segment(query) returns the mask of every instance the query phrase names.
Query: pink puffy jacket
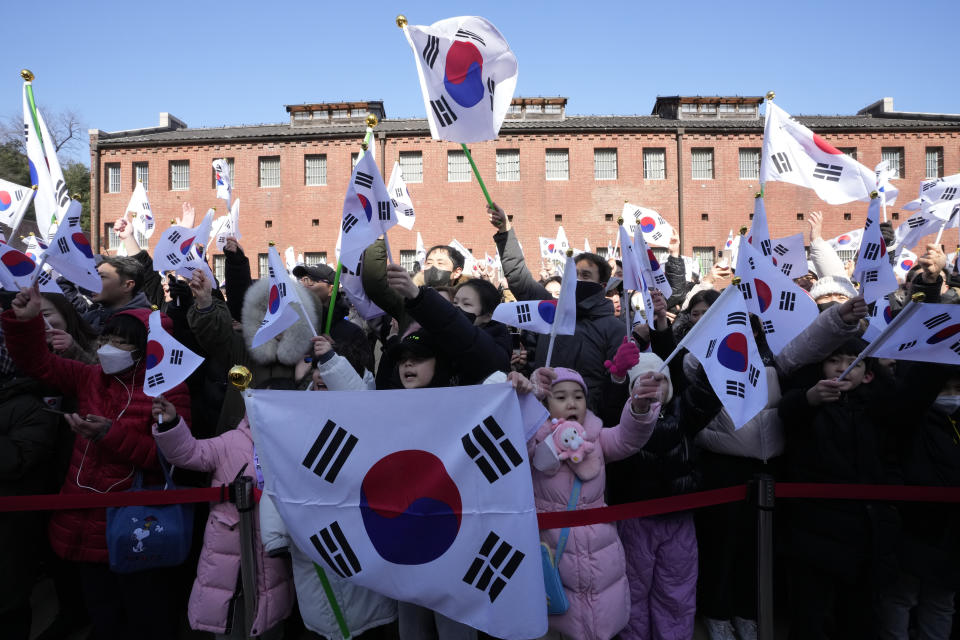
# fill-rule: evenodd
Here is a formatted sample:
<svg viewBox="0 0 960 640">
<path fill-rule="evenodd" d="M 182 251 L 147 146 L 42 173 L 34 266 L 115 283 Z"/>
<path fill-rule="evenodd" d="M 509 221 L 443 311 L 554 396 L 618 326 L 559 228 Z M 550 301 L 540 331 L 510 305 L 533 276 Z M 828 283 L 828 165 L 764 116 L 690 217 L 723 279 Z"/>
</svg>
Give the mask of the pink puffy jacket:
<svg viewBox="0 0 960 640">
<path fill-rule="evenodd" d="M 230 601 L 236 589 L 240 568 L 240 550 L 239 513 L 234 505 L 225 502 L 211 505 L 195 580 L 188 605 L 188 620 L 192 629 L 220 633 L 225 632 Z M 253 442 L 248 422 L 245 417 L 236 428 L 214 438 L 198 440 L 193 437 L 182 418 L 175 428 L 159 433 L 155 424 L 152 429 L 158 446 L 171 465 L 194 470 L 213 472 L 211 486 L 230 484 L 245 463 L 247 475 L 254 475 Z M 272 558 L 264 553 L 259 530 L 259 506 L 253 512 L 258 599 L 256 616 L 249 635 L 261 635 L 289 616 L 295 599 L 289 556 Z"/>
<path fill-rule="evenodd" d="M 625 574 L 625 555 L 614 524 L 600 524 L 571 528 L 560 564 L 560 574 L 570 606 L 566 614 L 549 616 L 550 629 L 579 640 L 609 640 L 627 624 L 630 610 L 629 586 Z M 599 444 L 590 455 L 601 457 L 603 462 L 623 459 L 637 452 L 649 439 L 659 413 L 659 403 L 653 403 L 646 415 L 634 416 L 627 401 L 622 413 L 620 425 L 604 429 L 601 420 L 588 410 L 583 424 L 588 441 Z M 553 512 L 566 510 L 575 477 L 569 462 L 564 462 L 553 476 L 533 469 L 533 486 L 537 511 Z M 582 484 L 577 509 L 604 507 L 605 471 L 602 463 L 600 473 Z M 548 420 L 528 442 L 528 454 L 532 460 L 535 447 L 552 433 L 555 426 Z M 561 529 L 541 530 L 541 540 L 555 551 Z"/>
</svg>

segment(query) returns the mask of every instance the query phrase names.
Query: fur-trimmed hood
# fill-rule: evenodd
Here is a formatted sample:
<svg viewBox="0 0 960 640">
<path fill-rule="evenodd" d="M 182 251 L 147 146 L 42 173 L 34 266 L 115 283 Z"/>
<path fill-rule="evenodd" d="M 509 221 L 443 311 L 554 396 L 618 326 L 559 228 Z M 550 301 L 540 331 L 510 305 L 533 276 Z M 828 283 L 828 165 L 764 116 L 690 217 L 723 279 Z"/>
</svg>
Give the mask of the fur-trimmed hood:
<svg viewBox="0 0 960 640">
<path fill-rule="evenodd" d="M 255 348 L 251 348 L 252 340 L 266 314 L 270 282 L 268 278 L 262 278 L 251 285 L 245 294 L 242 311 L 242 328 L 245 345 L 251 357 L 259 365 L 269 365 L 278 362 L 285 365 L 293 366 L 302 359 L 309 349 L 312 334 L 307 323 L 303 321 L 303 312 L 307 313 L 313 326 L 319 328 L 319 316 L 316 298 L 302 285 L 296 282 L 290 281 L 301 304 L 295 306 L 302 319 L 281 333 L 279 341 L 274 338 Z"/>
</svg>

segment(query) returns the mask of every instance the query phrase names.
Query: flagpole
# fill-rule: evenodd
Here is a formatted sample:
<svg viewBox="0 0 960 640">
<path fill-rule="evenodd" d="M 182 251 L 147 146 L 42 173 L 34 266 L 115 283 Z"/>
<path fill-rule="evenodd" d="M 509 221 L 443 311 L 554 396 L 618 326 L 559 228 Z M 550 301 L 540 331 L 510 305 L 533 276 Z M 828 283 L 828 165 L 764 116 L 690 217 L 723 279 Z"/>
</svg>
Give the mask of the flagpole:
<svg viewBox="0 0 960 640">
<path fill-rule="evenodd" d="M 342 262 L 338 259 L 327 314 L 325 325 L 324 333 L 329 334 L 332 324 L 334 309 L 338 291 L 342 269 Z M 378 123 L 377 117 L 373 114 L 368 114 L 366 118 L 366 132 L 361 146 L 365 153 L 373 136 L 373 129 Z M 390 252 L 388 248 L 387 252 L 389 261 Z M 386 233 L 384 233 L 385 240 L 386 242 Z"/>
<path fill-rule="evenodd" d="M 32 87 L 32 80 L 36 77 L 29 69 L 22 69 L 20 74 L 25 83 L 25 89 L 27 96 L 32 118 L 37 136 L 40 141 L 42 147 L 43 143 L 42 135 L 40 131 L 39 122 L 37 114 L 37 109 Z"/>
<path fill-rule="evenodd" d="M 26 213 L 26 210 L 36 195 L 38 187 L 37 185 L 32 185 L 30 194 L 25 199 L 16 215 L 17 216 L 14 224 L 11 229 L 10 236 L 12 239 L 14 237 Z"/>
<path fill-rule="evenodd" d="M 47 259 L 46 251 L 43 255 L 42 255 L 31 280 L 30 287 L 35 286 L 39 278 L 43 268 L 46 263 Z"/>
<path fill-rule="evenodd" d="M 856 358 L 836 380 L 839 381 L 844 379 L 861 361 L 870 356 L 880 345 L 882 338 L 891 333 L 918 311 L 926 295 L 921 292 L 914 294 L 906 306 L 902 308 L 900 312 L 887 326 L 880 335 L 875 338 Z"/>
<path fill-rule="evenodd" d="M 472 168 L 473 172 L 477 179 L 489 206 L 493 207 L 493 202 L 483 180 L 475 163 L 471 153 L 465 143 L 461 143 L 461 146 Z"/>
<path fill-rule="evenodd" d="M 887 213 L 886 200 L 885 193 L 882 193 L 882 197 L 881 201 L 882 209 L 883 221 L 885 224 L 888 220 L 887 217 Z M 936 241 L 939 242 L 939 239 Z"/>
<path fill-rule="evenodd" d="M 666 370 L 669 364 L 676 355 L 684 348 L 691 338 L 697 331 L 697 327 L 707 319 L 711 309 L 708 310 L 681 340 L 659 368 L 657 372 L 661 373 Z M 735 277 L 731 282 L 731 286 L 727 286 L 710 308 L 712 308 L 720 303 L 724 295 L 730 295 L 728 292 L 735 290 L 739 293 L 739 288 L 740 278 Z"/>
</svg>

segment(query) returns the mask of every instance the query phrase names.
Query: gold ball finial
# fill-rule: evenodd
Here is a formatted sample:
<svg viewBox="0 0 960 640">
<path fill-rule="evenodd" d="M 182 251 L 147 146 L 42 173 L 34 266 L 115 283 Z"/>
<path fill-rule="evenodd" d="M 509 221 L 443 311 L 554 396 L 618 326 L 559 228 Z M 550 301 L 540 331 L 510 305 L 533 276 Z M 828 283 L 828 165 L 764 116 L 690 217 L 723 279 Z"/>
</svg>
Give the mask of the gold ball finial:
<svg viewBox="0 0 960 640">
<path fill-rule="evenodd" d="M 574 249 L 568 248 L 566 251 L 566 256 L 568 257 L 572 257 L 574 253 L 573 250 Z"/>
<path fill-rule="evenodd" d="M 35 77 L 33 73 L 28 69 L 23 69 L 20 71 L 20 75 L 24 81 L 31 82 Z"/>
<path fill-rule="evenodd" d="M 855 289 L 860 289 L 860 283 L 859 281 L 851 280 L 851 283 Z"/>
<path fill-rule="evenodd" d="M 624 221 L 624 219 L 622 216 L 618 216 L 617 221 L 618 225 L 622 225 Z"/>
<path fill-rule="evenodd" d="M 368 145 L 366 142 L 362 142 L 361 145 L 362 150 L 365 152 L 368 150 Z"/>
<path fill-rule="evenodd" d="M 234 365 L 228 372 L 228 379 L 234 387 L 241 391 L 245 391 L 253 381 L 252 374 L 248 368 L 241 365 Z"/>
<path fill-rule="evenodd" d="M 771 90 L 767 92 L 765 96 L 766 100 L 771 101 L 775 100 L 775 92 Z"/>
<path fill-rule="evenodd" d="M 740 284 L 741 282 L 741 278 L 736 276 L 732 278 L 731 283 L 732 285 L 736 286 Z"/>
<path fill-rule="evenodd" d="M 176 225 L 176 220 L 170 220 L 170 224 L 171 226 Z"/>
<path fill-rule="evenodd" d="M 763 196 L 762 192 L 756 192 L 755 195 L 755 199 L 759 199 Z"/>
<path fill-rule="evenodd" d="M 871 191 L 870 195 L 871 199 L 875 199 L 878 198 L 879 194 L 878 191 L 874 190 L 875 191 Z"/>
<path fill-rule="evenodd" d="M 739 234 L 742 236 L 743 236 L 747 233 L 748 229 L 748 227 L 746 226 L 741 226 L 739 230 Z"/>
<path fill-rule="evenodd" d="M 39 186 L 35 184 L 31 186 L 31 188 L 33 191 L 37 191 L 38 187 Z"/>
<path fill-rule="evenodd" d="M 911 295 L 911 300 L 916 303 L 921 303 L 925 302 L 926 294 L 922 292 L 918 292 Z"/>
<path fill-rule="evenodd" d="M 376 115 L 371 113 L 366 116 L 365 120 L 367 128 L 375 128 L 378 124 L 378 119 Z"/>
<path fill-rule="evenodd" d="M 159 309 L 160 308 L 156 305 L 151 305 L 152 312 L 153 311 L 158 311 Z"/>
<path fill-rule="evenodd" d="M 396 23 L 399 28 L 405 28 L 408 23 L 406 16 L 402 14 L 398 14 L 396 18 Z"/>
<path fill-rule="evenodd" d="M 272 247 L 276 246 L 275 242 L 271 241 L 269 243 L 268 241 L 268 246 Z"/>
</svg>

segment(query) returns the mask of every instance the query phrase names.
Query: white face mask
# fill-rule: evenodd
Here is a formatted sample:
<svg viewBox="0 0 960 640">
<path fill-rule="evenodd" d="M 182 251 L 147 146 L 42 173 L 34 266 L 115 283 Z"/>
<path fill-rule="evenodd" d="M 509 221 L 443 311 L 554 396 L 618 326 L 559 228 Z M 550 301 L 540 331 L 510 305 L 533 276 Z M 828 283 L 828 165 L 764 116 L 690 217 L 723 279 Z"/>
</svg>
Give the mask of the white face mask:
<svg viewBox="0 0 960 640">
<path fill-rule="evenodd" d="M 132 353 L 109 344 L 106 344 L 98 349 L 97 354 L 103 372 L 107 374 L 113 374 L 121 372 L 131 368 L 134 364 Z"/>
<path fill-rule="evenodd" d="M 937 397 L 933 405 L 938 410 L 948 415 L 951 415 L 960 409 L 960 395 L 943 395 Z"/>
</svg>

